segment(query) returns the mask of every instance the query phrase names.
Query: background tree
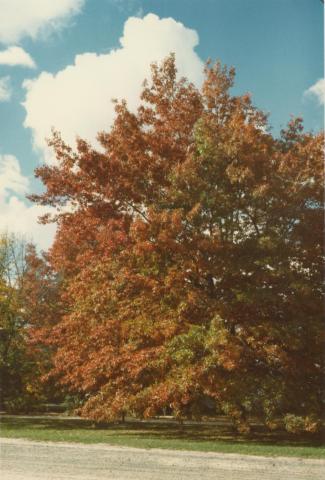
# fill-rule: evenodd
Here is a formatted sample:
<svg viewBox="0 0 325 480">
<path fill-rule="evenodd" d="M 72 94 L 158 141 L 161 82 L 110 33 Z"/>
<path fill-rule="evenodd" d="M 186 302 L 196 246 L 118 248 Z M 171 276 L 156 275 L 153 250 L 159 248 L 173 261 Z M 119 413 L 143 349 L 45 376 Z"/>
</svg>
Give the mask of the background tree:
<svg viewBox="0 0 325 480">
<path fill-rule="evenodd" d="M 34 371 L 26 342 L 26 338 L 24 314 L 24 304 L 22 296 L 23 280 L 26 268 L 25 256 L 26 250 L 26 243 L 13 235 L 3 234 L 0 237 L 0 333 L 0 375 L 1 407 L 8 409 L 17 409 L 24 408 L 32 399 L 34 394 L 33 383 Z"/>
<path fill-rule="evenodd" d="M 0 239 L 0 390 L 1 407 L 8 411 L 27 411 L 33 408 L 39 407 L 41 402 L 52 401 L 62 397 L 56 392 L 58 388 L 48 383 L 43 383 L 42 379 L 50 369 L 52 352 L 46 344 L 46 327 L 52 325 L 59 318 L 60 304 L 58 296 L 58 283 L 45 259 L 37 255 L 35 248 L 32 244 L 28 244 L 22 239 L 12 234 L 1 234 Z M 43 332 L 40 338 L 40 324 Z"/>
<path fill-rule="evenodd" d="M 79 138 L 76 153 L 55 133 L 51 142 L 58 160 L 57 166 L 44 166 L 35 171 L 47 188 L 45 194 L 31 197 L 36 202 L 57 207 L 60 211 L 53 220 L 58 222 L 57 237 L 49 255 L 50 264 L 64 279 L 66 309 L 61 321 L 53 326 L 50 337 L 55 349 L 53 374 L 74 392 L 82 393 L 85 401 L 80 413 L 96 419 L 114 418 L 127 412 L 140 416 L 152 416 L 168 408 L 177 416 L 200 416 L 209 409 L 221 409 L 232 417 L 240 430 L 249 430 L 249 416 L 258 415 L 272 428 L 281 419 L 290 430 L 317 430 L 322 410 L 324 324 L 322 320 L 322 220 L 323 216 L 322 179 L 323 136 L 303 132 L 301 120 L 292 120 L 278 140 L 269 133 L 266 116 L 253 106 L 249 95 L 233 96 L 229 93 L 234 81 L 234 71 L 218 64 L 206 67 L 206 80 L 200 92 L 184 79 L 177 80 L 175 62 L 172 55 L 159 67 L 153 64 L 151 84 L 146 83 L 141 97 L 142 102 L 136 114 L 131 113 L 124 102 L 116 104 L 116 119 L 110 132 L 101 132 L 98 137 L 103 150 L 99 152 Z"/>
</svg>

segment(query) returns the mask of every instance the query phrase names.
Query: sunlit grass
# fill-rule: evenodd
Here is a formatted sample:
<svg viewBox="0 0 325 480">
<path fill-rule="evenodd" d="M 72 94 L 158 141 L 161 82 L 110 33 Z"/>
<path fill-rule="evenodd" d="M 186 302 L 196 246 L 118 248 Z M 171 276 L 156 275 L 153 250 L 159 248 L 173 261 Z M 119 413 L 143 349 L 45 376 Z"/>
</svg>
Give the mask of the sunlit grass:
<svg viewBox="0 0 325 480">
<path fill-rule="evenodd" d="M 0 436 L 8 438 L 20 438 L 38 441 L 75 442 L 93 444 L 97 443 L 142 448 L 156 448 L 199 451 L 274 456 L 293 456 L 309 458 L 325 458 L 325 448 L 320 437 L 306 436 L 297 438 L 284 432 L 280 432 L 271 434 L 265 431 L 262 426 L 255 425 L 253 432 L 248 436 L 238 435 L 227 421 L 222 420 L 215 424 L 180 425 L 176 423 L 131 421 L 121 424 L 94 425 L 91 421 L 79 419 L 50 417 L 46 416 L 42 417 L 1 416 L 1 423 Z"/>
</svg>

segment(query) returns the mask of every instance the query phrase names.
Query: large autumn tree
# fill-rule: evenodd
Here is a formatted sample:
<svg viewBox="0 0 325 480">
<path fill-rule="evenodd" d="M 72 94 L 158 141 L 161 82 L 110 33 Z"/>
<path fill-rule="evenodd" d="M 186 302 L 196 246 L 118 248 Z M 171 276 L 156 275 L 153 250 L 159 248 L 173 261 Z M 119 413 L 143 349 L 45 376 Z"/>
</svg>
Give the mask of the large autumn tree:
<svg viewBox="0 0 325 480">
<path fill-rule="evenodd" d="M 81 414 L 97 419 L 109 419 L 128 413 L 140 416 L 153 416 L 167 409 L 178 416 L 200 416 L 203 412 L 223 411 L 231 416 L 240 428 L 249 429 L 249 417 L 258 415 L 271 427 L 284 420 L 289 429 L 317 430 L 322 408 L 324 326 L 322 320 L 322 225 L 323 209 L 322 186 L 322 134 L 304 133 L 301 120 L 292 120 L 278 139 L 271 135 L 266 116 L 253 105 L 249 95 L 233 96 L 230 91 L 234 80 L 234 71 L 218 64 L 206 66 L 205 81 L 200 91 L 185 79 L 178 80 L 174 57 L 170 56 L 160 66 L 152 65 L 152 81 L 145 83 L 138 112 L 132 113 L 124 102 L 116 103 L 116 118 L 111 130 L 98 134 L 99 150 L 79 138 L 75 152 L 55 132 L 51 141 L 57 160 L 56 166 L 41 166 L 36 172 L 46 187 L 45 194 L 32 196 L 33 201 L 58 208 L 57 215 L 44 221 L 57 221 L 58 227 L 55 242 L 49 254 L 51 265 L 64 279 L 65 315 L 51 327 L 50 338 L 55 350 L 53 376 L 84 398 Z"/>
</svg>

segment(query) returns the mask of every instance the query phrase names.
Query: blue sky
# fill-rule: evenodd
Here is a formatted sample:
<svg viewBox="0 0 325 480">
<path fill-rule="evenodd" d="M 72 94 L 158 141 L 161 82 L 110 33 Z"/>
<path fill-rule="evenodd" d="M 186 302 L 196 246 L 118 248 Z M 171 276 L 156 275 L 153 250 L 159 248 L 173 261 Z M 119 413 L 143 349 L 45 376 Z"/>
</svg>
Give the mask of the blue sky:
<svg viewBox="0 0 325 480">
<path fill-rule="evenodd" d="M 43 140 L 53 126 L 62 131 L 63 137 L 71 144 L 77 133 L 93 142 L 97 130 L 108 128 L 113 118 L 110 98 L 118 96 L 126 96 L 131 108 L 136 108 L 141 79 L 148 75 L 148 64 L 153 60 L 159 61 L 171 50 L 175 51 L 180 71 L 198 85 L 202 80 L 202 65 L 207 58 L 219 59 L 225 64 L 235 66 L 237 73 L 234 93 L 251 92 L 255 104 L 269 114 L 273 132 L 276 136 L 292 115 L 303 116 L 307 130 L 319 131 L 323 126 L 324 77 L 323 66 L 323 6 L 320 0 L 55 0 L 0 0 L 0 230 L 5 228 L 31 236 L 45 249 L 53 238 L 53 228 L 36 226 L 36 216 L 43 211 L 25 201 L 24 195 L 41 187 L 33 178 L 33 170 L 40 163 L 54 161 Z"/>
</svg>

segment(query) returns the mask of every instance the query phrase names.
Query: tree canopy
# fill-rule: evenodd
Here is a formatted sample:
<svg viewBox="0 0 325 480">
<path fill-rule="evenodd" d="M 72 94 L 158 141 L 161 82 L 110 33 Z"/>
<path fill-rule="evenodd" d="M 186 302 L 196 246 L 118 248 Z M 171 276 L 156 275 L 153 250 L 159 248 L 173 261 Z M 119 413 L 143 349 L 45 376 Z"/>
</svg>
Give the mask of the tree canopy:
<svg viewBox="0 0 325 480">
<path fill-rule="evenodd" d="M 323 196 L 322 175 L 323 135 L 304 132 L 301 119 L 292 119 L 278 139 L 270 133 L 267 116 L 253 105 L 249 95 L 235 96 L 231 94 L 235 73 L 219 63 L 206 65 L 204 84 L 200 90 L 185 79 L 178 79 L 174 57 L 170 56 L 160 65 L 152 65 L 152 79 L 144 84 L 139 109 L 132 113 L 125 102 L 116 102 L 116 119 L 110 131 L 98 133 L 98 149 L 79 138 L 75 152 L 55 131 L 50 142 L 55 151 L 57 164 L 38 168 L 35 173 L 45 183 L 45 193 L 30 197 L 37 203 L 56 207 L 57 215 L 43 217 L 43 222 L 56 221 L 58 226 L 55 241 L 48 256 L 51 267 L 62 280 L 60 315 L 35 329 L 35 335 L 41 338 L 45 331 L 54 351 L 52 376 L 84 399 L 80 413 L 96 420 L 112 419 L 127 413 L 147 418 L 168 410 L 178 417 L 198 417 L 208 412 L 223 411 L 233 418 L 239 429 L 248 430 L 250 416 L 259 416 L 271 428 L 284 421 L 288 429 L 317 430 L 323 406 L 324 342 L 322 269 L 323 265 Z"/>
</svg>

